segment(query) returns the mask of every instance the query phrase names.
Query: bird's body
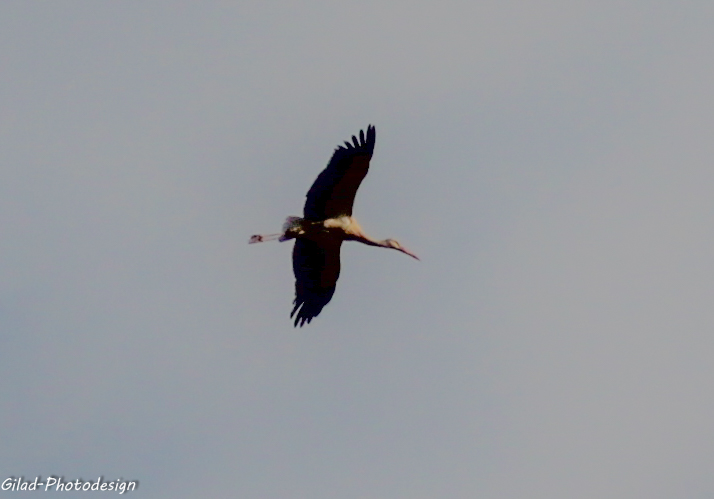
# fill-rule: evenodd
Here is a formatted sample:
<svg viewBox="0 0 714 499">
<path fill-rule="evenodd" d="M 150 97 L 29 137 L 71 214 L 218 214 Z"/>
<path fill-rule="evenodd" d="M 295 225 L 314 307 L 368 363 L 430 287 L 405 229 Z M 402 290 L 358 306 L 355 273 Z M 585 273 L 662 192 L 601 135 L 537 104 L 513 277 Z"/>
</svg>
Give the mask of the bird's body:
<svg viewBox="0 0 714 499">
<path fill-rule="evenodd" d="M 300 238 L 309 239 L 316 242 L 355 240 L 366 237 L 360 226 L 355 218 L 351 216 L 344 216 L 315 221 L 296 217 L 291 217 L 291 222 L 280 238 L 283 241 L 295 238 Z"/>
<path fill-rule="evenodd" d="M 389 239 L 381 241 L 375 240 L 366 235 L 352 214 L 352 208 L 357 189 L 367 173 L 375 142 L 376 135 L 374 126 L 369 126 L 366 135 L 361 131 L 359 140 L 353 135 L 353 143 L 345 142 L 346 146 L 338 147 L 328 165 L 319 175 L 308 192 L 303 217 L 288 217 L 281 233 L 266 235 L 253 235 L 249 242 L 256 243 L 278 238 L 282 241 L 296 239 L 293 254 L 293 268 L 296 280 L 296 296 L 291 317 L 296 315 L 295 326 L 309 323 L 333 297 L 340 270 L 340 249 L 343 241 L 357 241 L 368 245 L 395 249 L 418 259 L 415 255 L 404 248 L 395 240 Z"/>
</svg>

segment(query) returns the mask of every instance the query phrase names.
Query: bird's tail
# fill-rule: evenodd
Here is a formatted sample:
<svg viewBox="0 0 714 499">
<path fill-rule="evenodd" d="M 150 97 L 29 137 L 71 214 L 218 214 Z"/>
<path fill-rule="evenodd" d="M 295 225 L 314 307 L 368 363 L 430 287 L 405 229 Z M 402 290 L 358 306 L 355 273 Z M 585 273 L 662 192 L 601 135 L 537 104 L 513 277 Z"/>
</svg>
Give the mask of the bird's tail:
<svg viewBox="0 0 714 499">
<path fill-rule="evenodd" d="M 292 216 L 288 216 L 285 221 L 282 228 L 282 234 L 278 241 L 282 242 L 294 238 L 294 231 L 301 229 L 301 222 L 304 220 L 300 217 Z"/>
</svg>

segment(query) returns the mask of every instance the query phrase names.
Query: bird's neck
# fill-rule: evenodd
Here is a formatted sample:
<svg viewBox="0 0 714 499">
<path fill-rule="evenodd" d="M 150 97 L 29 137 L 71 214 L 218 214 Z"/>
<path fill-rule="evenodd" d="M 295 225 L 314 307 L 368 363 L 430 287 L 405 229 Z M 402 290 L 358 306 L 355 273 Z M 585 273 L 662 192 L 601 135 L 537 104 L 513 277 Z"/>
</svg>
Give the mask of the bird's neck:
<svg viewBox="0 0 714 499">
<path fill-rule="evenodd" d="M 367 245 L 378 247 L 389 247 L 387 240 L 375 240 L 364 234 L 359 234 L 354 237 L 354 239 Z"/>
</svg>

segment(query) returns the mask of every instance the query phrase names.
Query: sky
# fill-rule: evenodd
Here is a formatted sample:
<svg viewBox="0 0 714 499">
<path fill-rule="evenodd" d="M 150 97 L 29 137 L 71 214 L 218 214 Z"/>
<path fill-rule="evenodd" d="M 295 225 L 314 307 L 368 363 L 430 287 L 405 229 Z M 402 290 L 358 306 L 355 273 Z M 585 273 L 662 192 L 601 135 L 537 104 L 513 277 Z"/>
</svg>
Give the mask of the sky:
<svg viewBox="0 0 714 499">
<path fill-rule="evenodd" d="M 131 497 L 284 499 L 479 498 L 714 498 L 714 264 L 714 140 L 714 30 L 714 4 L 708 1 L 387 1 L 337 2 L 311 1 L 1 2 L 0 13 L 0 478 L 139 481 Z M 295 330 L 289 318 L 294 289 L 290 242 L 247 245 L 250 234 L 276 232 L 288 215 L 301 215 L 305 193 L 338 144 L 374 123 L 378 137 L 370 170 L 357 195 L 355 214 L 371 237 L 397 239 L 421 257 L 420 262 L 395 252 L 346 242 L 342 251 L 342 272 L 333 300 L 309 326 Z M 66 498 L 100 493 L 64 492 Z"/>
</svg>

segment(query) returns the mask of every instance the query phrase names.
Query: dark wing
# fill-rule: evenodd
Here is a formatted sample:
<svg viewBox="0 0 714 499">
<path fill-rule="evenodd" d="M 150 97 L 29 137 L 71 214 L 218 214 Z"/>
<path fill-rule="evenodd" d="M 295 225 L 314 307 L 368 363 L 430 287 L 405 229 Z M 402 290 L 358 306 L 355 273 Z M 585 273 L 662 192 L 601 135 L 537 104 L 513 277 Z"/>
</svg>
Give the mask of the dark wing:
<svg viewBox="0 0 714 499">
<path fill-rule="evenodd" d="M 335 151 L 328 165 L 319 175 L 308 192 L 304 210 L 304 218 L 312 220 L 322 220 L 342 216 L 351 216 L 355 196 L 361 182 L 368 172 L 369 164 L 374 148 L 376 136 L 375 126 L 369 125 L 365 136 L 364 131 L 360 131 L 359 140 L 354 135 L 352 139 L 353 143 L 345 142 L 345 146 L 339 146 Z"/>
<path fill-rule="evenodd" d="M 294 302 L 294 307 L 290 315 L 291 319 L 296 314 L 294 325 L 302 327 L 306 322 L 310 323 L 312 319 L 320 313 L 322 309 L 331 299 L 335 291 L 340 269 L 340 253 L 341 241 L 330 241 L 323 244 L 307 239 L 296 239 L 293 251 L 293 268 L 296 280 L 296 296 Z"/>
</svg>

